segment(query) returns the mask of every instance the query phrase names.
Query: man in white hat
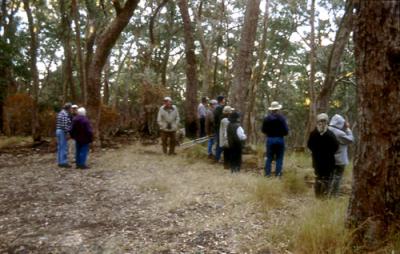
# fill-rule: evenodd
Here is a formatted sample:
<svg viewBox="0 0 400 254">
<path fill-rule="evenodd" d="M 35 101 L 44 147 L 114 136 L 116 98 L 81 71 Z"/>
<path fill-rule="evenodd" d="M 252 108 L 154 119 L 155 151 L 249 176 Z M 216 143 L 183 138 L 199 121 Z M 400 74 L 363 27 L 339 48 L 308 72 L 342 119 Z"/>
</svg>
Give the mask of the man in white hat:
<svg viewBox="0 0 400 254">
<path fill-rule="evenodd" d="M 264 119 L 262 127 L 262 132 L 267 136 L 266 141 L 266 149 L 267 159 L 265 165 L 265 174 L 267 177 L 271 176 L 271 168 L 273 159 L 275 158 L 276 164 L 275 176 L 281 177 L 285 147 L 284 136 L 288 135 L 288 128 L 286 118 L 278 111 L 283 107 L 277 101 L 273 101 L 268 109 L 269 109 L 270 113 Z"/>
<path fill-rule="evenodd" d="M 160 128 L 160 133 L 162 142 L 163 154 L 175 155 L 176 136 L 176 132 L 178 129 L 179 122 L 180 120 L 178 111 L 175 105 L 172 105 L 172 99 L 169 97 L 164 97 L 164 105 L 160 107 L 157 118 L 157 122 Z"/>
</svg>

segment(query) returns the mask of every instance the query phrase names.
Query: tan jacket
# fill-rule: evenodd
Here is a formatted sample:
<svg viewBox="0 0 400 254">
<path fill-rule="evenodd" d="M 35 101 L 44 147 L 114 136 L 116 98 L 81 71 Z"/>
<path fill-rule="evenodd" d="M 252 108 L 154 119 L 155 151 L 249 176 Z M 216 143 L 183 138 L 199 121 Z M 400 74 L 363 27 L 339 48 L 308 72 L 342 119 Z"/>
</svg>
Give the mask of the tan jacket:
<svg viewBox="0 0 400 254">
<path fill-rule="evenodd" d="M 165 109 L 165 106 L 161 106 L 159 110 L 157 118 L 157 122 L 160 128 L 160 130 L 165 131 L 173 132 L 178 130 L 178 127 L 180 119 L 179 117 L 179 113 L 175 105 L 172 105 L 172 108 L 168 109 Z"/>
</svg>

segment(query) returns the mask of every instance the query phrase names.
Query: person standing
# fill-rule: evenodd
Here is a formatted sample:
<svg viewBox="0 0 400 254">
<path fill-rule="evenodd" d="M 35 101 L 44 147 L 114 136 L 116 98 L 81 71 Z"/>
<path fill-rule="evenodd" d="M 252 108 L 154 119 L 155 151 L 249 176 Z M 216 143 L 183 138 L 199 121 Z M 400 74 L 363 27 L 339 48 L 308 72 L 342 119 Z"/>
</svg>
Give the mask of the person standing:
<svg viewBox="0 0 400 254">
<path fill-rule="evenodd" d="M 214 112 L 214 124 L 215 128 L 216 146 L 216 150 L 215 161 L 218 162 L 219 162 L 223 150 L 222 150 L 220 146 L 219 135 L 220 123 L 223 117 L 223 109 L 225 105 L 225 97 L 221 95 L 217 97 L 218 106 L 216 108 Z"/>
<path fill-rule="evenodd" d="M 86 163 L 89 152 L 89 145 L 93 140 L 93 133 L 91 125 L 89 121 L 86 116 L 86 112 L 85 108 L 81 107 L 77 111 L 77 115 L 73 118 L 71 131 L 70 132 L 71 136 L 75 141 L 75 160 L 77 169 L 88 169 L 87 163 Z"/>
<path fill-rule="evenodd" d="M 71 109 L 71 103 L 66 103 L 61 111 L 57 114 L 56 125 L 57 152 L 57 158 L 58 166 L 61 167 L 65 168 L 69 168 L 71 167 L 69 163 L 68 162 L 68 132 L 70 131 L 71 127 L 71 115 L 70 117 Z"/>
<path fill-rule="evenodd" d="M 341 181 L 345 167 L 349 164 L 348 153 L 348 145 L 354 142 L 353 135 L 348 122 L 339 114 L 335 114 L 331 119 L 329 126 L 329 130 L 333 132 L 339 144 L 339 147 L 335 154 L 335 166 L 333 174 L 330 185 L 330 197 L 338 197 L 339 191 Z"/>
<path fill-rule="evenodd" d="M 267 158 L 265 166 L 265 174 L 267 177 L 271 176 L 271 172 L 272 162 L 275 157 L 276 165 L 275 176 L 280 177 L 282 176 L 282 171 L 284 155 L 285 147 L 284 136 L 288 135 L 288 128 L 286 118 L 278 111 L 283 107 L 277 101 L 273 101 L 268 109 L 270 110 L 270 114 L 269 114 L 264 118 L 262 126 L 262 131 L 266 136 L 266 150 Z"/>
<path fill-rule="evenodd" d="M 206 112 L 206 116 L 205 127 L 206 133 L 208 136 L 209 137 L 208 142 L 208 158 L 212 159 L 213 158 L 214 158 L 213 152 L 213 148 L 215 137 L 214 118 L 214 111 L 217 105 L 217 101 L 213 99 L 214 100 L 210 100 L 209 107 Z"/>
<path fill-rule="evenodd" d="M 310 133 L 309 138 L 307 143 L 307 147 L 311 150 L 312 154 L 312 163 L 316 177 L 314 187 L 315 194 L 317 198 L 322 198 L 327 196 L 329 192 L 329 187 L 330 181 L 334 171 L 335 165 L 335 154 L 338 149 L 339 145 L 334 134 L 328 127 L 329 118 L 327 114 L 323 113 L 317 116 L 317 124 L 315 129 Z"/>
<path fill-rule="evenodd" d="M 207 101 L 208 101 L 206 97 L 204 97 L 201 99 L 201 103 L 198 106 L 197 111 L 199 122 L 200 127 L 199 138 L 204 137 L 206 136 L 205 125 L 207 109 L 206 110 Z"/>
<path fill-rule="evenodd" d="M 240 115 L 238 112 L 234 112 L 230 114 L 228 127 L 227 128 L 227 135 L 230 157 L 230 165 L 231 173 L 240 172 L 241 165 L 242 161 L 242 155 L 243 143 L 247 138 L 242 127 L 240 125 Z"/>
<path fill-rule="evenodd" d="M 164 154 L 175 155 L 176 135 L 176 131 L 178 130 L 179 120 L 180 122 L 179 113 L 176 106 L 172 104 L 172 99 L 169 97 L 164 97 L 164 105 L 160 107 L 157 117 L 157 122 L 160 128 L 160 132 L 163 152 Z M 169 146 L 169 151 L 168 149 Z"/>
<path fill-rule="evenodd" d="M 228 169 L 230 165 L 231 156 L 230 155 L 230 150 L 228 142 L 227 128 L 229 124 L 230 123 L 229 118 L 232 113 L 234 109 L 235 108 L 233 108 L 229 106 L 225 106 L 223 109 L 223 117 L 220 123 L 219 134 L 219 144 L 220 148 L 223 152 L 224 156 L 224 168 Z"/>
</svg>

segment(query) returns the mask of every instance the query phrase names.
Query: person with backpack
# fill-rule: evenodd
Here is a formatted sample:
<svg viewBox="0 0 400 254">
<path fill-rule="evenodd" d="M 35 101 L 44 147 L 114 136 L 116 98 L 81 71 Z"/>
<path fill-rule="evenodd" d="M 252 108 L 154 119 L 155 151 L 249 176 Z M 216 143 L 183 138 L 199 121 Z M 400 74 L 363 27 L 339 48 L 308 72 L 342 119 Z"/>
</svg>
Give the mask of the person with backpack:
<svg viewBox="0 0 400 254">
<path fill-rule="evenodd" d="M 338 149 L 339 145 L 334 133 L 328 129 L 329 118 L 327 114 L 322 113 L 317 116 L 317 122 L 316 127 L 310 134 L 308 139 L 307 146 L 312 153 L 312 163 L 314 171 L 316 177 L 314 187 L 315 194 L 317 198 L 323 198 L 328 196 L 329 192 L 329 185 L 334 171 L 335 165 L 335 154 Z"/>
<path fill-rule="evenodd" d="M 268 109 L 270 110 L 270 114 L 269 114 L 264 118 L 262 126 L 262 131 L 266 136 L 266 149 L 267 159 L 265 165 L 265 176 L 270 177 L 271 173 L 272 162 L 275 157 L 276 165 L 275 176 L 280 177 L 282 176 L 282 171 L 284 155 L 285 147 L 284 136 L 288 135 L 288 128 L 286 118 L 278 111 L 283 107 L 277 101 L 273 101 Z"/>
<path fill-rule="evenodd" d="M 244 142 L 247 138 L 242 127 L 240 125 L 240 116 L 239 112 L 234 112 L 230 114 L 228 127 L 227 128 L 227 135 L 229 151 L 231 173 L 240 172 L 241 165 L 242 161 L 242 151 L 244 144 Z"/>
</svg>

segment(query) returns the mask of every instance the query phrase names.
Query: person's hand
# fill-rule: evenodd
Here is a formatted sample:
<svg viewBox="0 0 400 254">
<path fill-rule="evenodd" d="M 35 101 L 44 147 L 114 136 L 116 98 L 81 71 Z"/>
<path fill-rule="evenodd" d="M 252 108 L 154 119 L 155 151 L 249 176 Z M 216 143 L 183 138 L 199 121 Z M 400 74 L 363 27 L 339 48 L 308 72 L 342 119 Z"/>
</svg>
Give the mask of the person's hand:
<svg viewBox="0 0 400 254">
<path fill-rule="evenodd" d="M 345 121 L 344 127 L 346 128 L 344 129 L 350 129 L 350 125 L 348 121 Z"/>
</svg>

